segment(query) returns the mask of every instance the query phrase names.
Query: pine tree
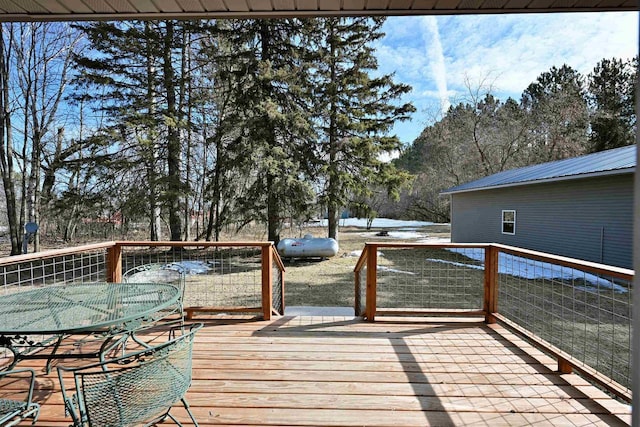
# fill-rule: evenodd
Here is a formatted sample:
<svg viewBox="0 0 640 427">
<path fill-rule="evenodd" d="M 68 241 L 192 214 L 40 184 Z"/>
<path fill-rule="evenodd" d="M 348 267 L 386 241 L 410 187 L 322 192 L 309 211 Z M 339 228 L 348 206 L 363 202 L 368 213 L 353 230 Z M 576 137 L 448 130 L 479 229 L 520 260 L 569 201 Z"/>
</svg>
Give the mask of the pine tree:
<svg viewBox="0 0 640 427">
<path fill-rule="evenodd" d="M 398 151 L 401 146 L 399 138 L 388 134 L 397 120 L 406 120 L 415 109 L 410 103 L 397 105 L 398 100 L 411 89 L 408 85 L 394 83 L 392 75 L 374 76 L 377 66 L 373 43 L 384 35 L 380 30 L 385 18 L 358 17 L 315 19 L 315 49 L 318 53 L 314 62 L 314 95 L 318 126 L 321 130 L 319 151 L 323 162 L 322 173 L 325 188 L 321 198 L 328 208 L 328 237 L 337 238 L 340 210 L 352 201 L 371 195 L 371 188 L 381 186 L 394 194 L 407 176 L 396 170 L 392 163 L 382 161 L 380 156 Z"/>
<path fill-rule="evenodd" d="M 228 42 L 232 44 L 236 63 L 234 73 L 237 79 L 236 107 L 243 112 L 242 137 L 245 142 L 245 156 L 249 157 L 253 166 L 253 180 L 248 185 L 247 192 L 240 197 L 238 202 L 244 212 L 244 223 L 254 220 L 267 221 L 268 239 L 278 243 L 284 216 L 304 216 L 313 197 L 312 185 L 313 179 L 314 153 L 308 149 L 312 144 L 313 138 L 305 79 L 306 73 L 304 47 L 300 42 L 304 22 L 297 19 L 281 19 L 277 20 L 249 20 L 237 22 L 234 32 L 229 34 Z"/>
<path fill-rule="evenodd" d="M 94 102 L 98 109 L 108 114 L 109 120 L 102 130 L 112 138 L 112 144 L 120 146 L 111 152 L 120 162 L 111 164 L 119 173 L 129 174 L 130 179 L 122 182 L 131 187 L 144 185 L 147 191 L 147 203 L 150 220 L 152 241 L 161 239 L 159 215 L 161 207 L 168 211 L 170 234 L 171 240 L 181 240 L 183 231 L 182 217 L 183 207 L 182 148 L 180 130 L 185 126 L 183 109 L 184 103 L 179 98 L 179 88 L 184 77 L 180 59 L 185 50 L 183 32 L 188 24 L 171 21 L 147 21 L 143 22 L 94 22 L 79 27 L 88 37 L 91 49 L 88 54 L 75 58 L 81 73 L 77 81 L 80 88 L 79 96 Z M 123 195 L 129 192 L 122 188 Z"/>
<path fill-rule="evenodd" d="M 529 142 L 533 148 L 529 163 L 539 163 L 577 156 L 585 153 L 587 148 L 587 139 L 589 123 L 583 76 L 566 64 L 559 68 L 553 67 L 547 72 L 543 72 L 523 93 L 521 101 L 522 106 L 529 115 L 530 130 L 529 135 Z"/>
<path fill-rule="evenodd" d="M 589 93 L 588 97 L 591 108 L 590 152 L 595 152 L 625 146 L 635 143 L 635 118 L 634 97 L 636 81 L 637 61 L 623 61 L 619 59 L 613 58 L 611 59 L 602 59 L 595 67 L 593 71 L 589 76 Z"/>
</svg>

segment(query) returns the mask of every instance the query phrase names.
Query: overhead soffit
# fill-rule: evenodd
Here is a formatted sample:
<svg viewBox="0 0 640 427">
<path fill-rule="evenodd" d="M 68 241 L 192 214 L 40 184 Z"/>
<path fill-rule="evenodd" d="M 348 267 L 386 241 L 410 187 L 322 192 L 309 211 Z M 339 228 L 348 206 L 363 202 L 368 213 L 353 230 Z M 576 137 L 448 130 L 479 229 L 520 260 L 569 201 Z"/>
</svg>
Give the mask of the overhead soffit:
<svg viewBox="0 0 640 427">
<path fill-rule="evenodd" d="M 493 13 L 515 13 L 593 11 L 638 11 L 638 0 L 0 0 L 0 21 L 135 19 L 178 19 L 316 16 L 397 15 L 474 14 Z"/>
</svg>

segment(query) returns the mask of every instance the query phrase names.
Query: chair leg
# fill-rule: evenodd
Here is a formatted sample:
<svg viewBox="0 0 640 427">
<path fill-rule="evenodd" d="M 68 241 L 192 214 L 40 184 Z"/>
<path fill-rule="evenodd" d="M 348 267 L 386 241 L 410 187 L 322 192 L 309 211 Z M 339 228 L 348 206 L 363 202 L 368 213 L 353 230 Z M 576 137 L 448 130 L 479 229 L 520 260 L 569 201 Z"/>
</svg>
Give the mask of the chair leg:
<svg viewBox="0 0 640 427">
<path fill-rule="evenodd" d="M 181 399 L 184 406 L 191 419 L 193 422 L 194 426 L 199 427 L 199 425 L 191 411 L 188 403 L 184 397 Z"/>
<path fill-rule="evenodd" d="M 32 407 L 31 412 L 33 412 L 29 414 L 29 417 L 33 417 L 32 424 L 33 425 L 35 425 L 39 417 L 40 413 L 40 405 L 37 403 L 32 403 Z"/>
</svg>

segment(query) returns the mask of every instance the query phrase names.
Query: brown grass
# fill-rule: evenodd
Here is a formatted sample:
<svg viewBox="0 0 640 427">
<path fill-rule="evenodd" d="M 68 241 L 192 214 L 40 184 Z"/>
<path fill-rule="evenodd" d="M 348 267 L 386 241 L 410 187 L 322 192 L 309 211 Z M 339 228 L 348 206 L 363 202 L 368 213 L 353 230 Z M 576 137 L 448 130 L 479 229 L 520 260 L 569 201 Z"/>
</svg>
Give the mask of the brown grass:
<svg viewBox="0 0 640 427">
<path fill-rule="evenodd" d="M 406 240 L 389 237 L 382 237 L 376 236 L 380 229 L 367 230 L 363 228 L 349 227 L 340 228 L 339 237 L 339 251 L 338 256 L 323 260 L 315 259 L 301 259 L 286 261 L 285 286 L 286 306 L 323 306 L 354 307 L 354 268 L 358 259 L 357 252 L 362 250 L 366 242 L 386 241 L 415 242 L 415 238 Z M 450 237 L 450 229 L 448 225 L 432 225 L 419 228 L 419 233 L 433 238 Z M 300 237 L 308 232 L 316 237 L 324 237 L 325 230 L 320 228 L 310 228 L 285 237 Z"/>
</svg>

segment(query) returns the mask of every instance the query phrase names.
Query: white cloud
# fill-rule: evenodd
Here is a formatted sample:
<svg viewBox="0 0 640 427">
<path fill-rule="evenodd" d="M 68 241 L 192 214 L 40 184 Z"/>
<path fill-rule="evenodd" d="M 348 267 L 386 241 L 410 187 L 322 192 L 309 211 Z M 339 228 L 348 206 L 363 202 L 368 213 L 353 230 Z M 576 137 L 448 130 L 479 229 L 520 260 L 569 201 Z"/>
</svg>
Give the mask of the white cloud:
<svg viewBox="0 0 640 427">
<path fill-rule="evenodd" d="M 491 86 L 494 94 L 503 99 L 509 96 L 519 99 L 521 92 L 542 73 L 554 66 L 569 65 L 586 76 L 602 58 L 630 58 L 638 53 L 638 13 L 611 12 L 607 13 L 537 14 L 418 17 L 388 17 L 383 28 L 386 34 L 376 47 L 381 73 L 396 73 L 395 81 L 413 85 L 413 92 L 402 101 L 412 101 L 418 110 L 412 121 L 399 124 L 394 129 L 403 141 L 411 142 L 432 118 L 434 106 L 440 106 L 443 99 L 450 99 L 455 103 L 468 95 L 465 85 L 466 78 L 472 86 L 483 82 Z"/>
<path fill-rule="evenodd" d="M 445 62 L 437 20 L 435 16 L 427 16 L 422 18 L 422 22 L 424 30 L 423 37 L 428 54 L 427 56 L 430 57 L 431 67 L 441 106 L 443 111 L 446 111 L 450 105 L 447 87 L 447 72 Z"/>
</svg>

